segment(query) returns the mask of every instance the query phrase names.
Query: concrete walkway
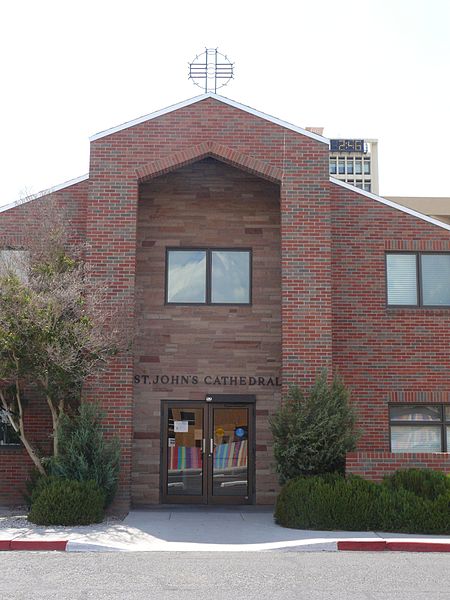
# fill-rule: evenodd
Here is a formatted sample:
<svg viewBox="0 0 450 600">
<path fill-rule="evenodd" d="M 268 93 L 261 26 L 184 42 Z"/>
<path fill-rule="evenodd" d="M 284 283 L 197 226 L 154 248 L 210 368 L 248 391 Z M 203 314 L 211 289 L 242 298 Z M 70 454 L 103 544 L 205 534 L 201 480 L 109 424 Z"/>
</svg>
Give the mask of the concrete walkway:
<svg viewBox="0 0 450 600">
<path fill-rule="evenodd" d="M 384 534 L 373 532 L 332 532 L 302 530 L 282 528 L 274 523 L 271 510 L 254 507 L 213 508 L 166 507 L 146 510 L 132 510 L 123 521 L 113 521 L 87 527 L 45 527 L 25 526 L 0 529 L 0 548 L 10 542 L 10 549 L 25 549 L 32 542 L 67 540 L 66 551 L 225 551 L 335 551 L 339 549 L 356 549 L 345 545 L 348 541 L 364 542 L 360 549 L 403 549 L 400 547 L 384 547 L 385 542 L 407 542 L 411 546 L 432 542 L 437 550 L 450 549 L 450 537 L 395 534 Z M 40 548 L 38 543 L 34 549 Z"/>
</svg>

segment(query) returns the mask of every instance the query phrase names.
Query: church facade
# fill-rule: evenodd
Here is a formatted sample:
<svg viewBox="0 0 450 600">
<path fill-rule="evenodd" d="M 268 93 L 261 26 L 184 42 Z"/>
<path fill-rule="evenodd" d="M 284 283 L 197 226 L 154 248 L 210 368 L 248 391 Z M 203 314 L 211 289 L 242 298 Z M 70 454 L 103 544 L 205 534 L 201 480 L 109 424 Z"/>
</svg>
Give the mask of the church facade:
<svg viewBox="0 0 450 600">
<path fill-rule="evenodd" d="M 163 503 L 228 504 L 273 504 L 278 490 L 269 420 L 292 384 L 308 388 L 321 370 L 340 373 L 351 392 L 361 434 L 356 451 L 347 456 L 346 470 L 375 480 L 402 466 L 422 466 L 450 470 L 450 225 L 329 177 L 329 140 L 215 94 L 206 94 L 91 137 L 90 173 L 23 204 L 3 209 L 0 215 L 0 242 L 2 251 L 22 249 L 37 205 L 55 198 L 77 238 L 86 242 L 88 260 L 100 279 L 108 279 L 112 301 L 126 306 L 135 334 L 131 352 L 112 359 L 107 371 L 89 387 L 88 396 L 103 406 L 109 431 L 120 438 L 122 450 L 121 479 L 116 504 L 119 509 Z M 24 450 L 4 437 L 0 447 L 0 503 L 20 503 L 23 484 L 31 465 Z M 31 401 L 29 427 L 36 444 L 45 444 L 49 434 L 49 415 Z"/>
</svg>

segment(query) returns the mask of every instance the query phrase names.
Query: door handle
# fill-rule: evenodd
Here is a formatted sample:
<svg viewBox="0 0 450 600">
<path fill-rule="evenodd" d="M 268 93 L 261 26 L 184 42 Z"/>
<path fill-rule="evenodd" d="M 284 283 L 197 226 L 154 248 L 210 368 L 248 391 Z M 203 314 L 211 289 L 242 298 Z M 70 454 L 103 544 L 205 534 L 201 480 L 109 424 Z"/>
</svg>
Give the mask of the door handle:
<svg viewBox="0 0 450 600">
<path fill-rule="evenodd" d="M 206 440 L 204 437 L 202 440 L 202 454 L 205 454 L 206 448 Z"/>
<path fill-rule="evenodd" d="M 214 449 L 214 439 L 212 438 L 210 438 L 210 454 L 213 455 Z"/>
</svg>

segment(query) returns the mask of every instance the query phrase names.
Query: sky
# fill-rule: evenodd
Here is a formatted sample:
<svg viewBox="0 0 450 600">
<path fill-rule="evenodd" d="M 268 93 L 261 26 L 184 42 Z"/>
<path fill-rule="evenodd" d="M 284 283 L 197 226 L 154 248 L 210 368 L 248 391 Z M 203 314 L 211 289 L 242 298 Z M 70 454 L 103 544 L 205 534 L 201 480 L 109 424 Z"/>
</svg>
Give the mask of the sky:
<svg viewBox="0 0 450 600">
<path fill-rule="evenodd" d="M 235 79 L 218 93 L 301 127 L 323 126 L 326 137 L 377 138 L 379 142 L 380 195 L 411 196 L 450 196 L 449 163 L 447 149 L 450 132 L 450 0 L 298 0 L 258 1 L 230 0 L 226 2 L 174 0 L 163 2 L 131 0 L 87 1 L 17 0 L 0 4 L 1 93 L 0 206 L 89 172 L 89 136 L 202 93 L 188 78 L 188 63 L 207 47 L 216 47 L 235 63 Z"/>
</svg>

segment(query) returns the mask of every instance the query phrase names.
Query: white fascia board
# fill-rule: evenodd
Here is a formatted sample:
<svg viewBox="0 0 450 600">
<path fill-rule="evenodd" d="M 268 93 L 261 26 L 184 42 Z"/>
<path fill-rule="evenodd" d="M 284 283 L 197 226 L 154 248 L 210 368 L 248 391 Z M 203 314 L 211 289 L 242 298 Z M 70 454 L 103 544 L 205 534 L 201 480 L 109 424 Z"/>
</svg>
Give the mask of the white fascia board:
<svg viewBox="0 0 450 600">
<path fill-rule="evenodd" d="M 363 190 L 338 179 L 330 177 L 330 182 L 340 186 L 351 191 L 359 194 L 395 209 L 420 219 L 429 223 L 450 231 L 450 224 L 447 224 L 441 221 L 412 209 L 382 197 L 370 192 Z"/>
<path fill-rule="evenodd" d="M 91 142 L 104 137 L 123 130 L 145 122 L 209 98 L 212 98 L 218 101 L 243 111 L 310 138 L 322 143 L 329 145 L 329 139 L 272 116 L 254 109 L 235 101 L 213 93 L 206 93 L 149 114 L 124 123 L 93 135 L 89 138 Z"/>
<path fill-rule="evenodd" d="M 42 197 L 56 192 L 69 187 L 86 180 L 89 178 L 89 174 L 85 174 L 76 178 L 74 178 L 65 182 L 31 195 L 21 200 L 16 201 L 0 207 L 0 213 L 5 211 L 22 205 Z"/>
</svg>

